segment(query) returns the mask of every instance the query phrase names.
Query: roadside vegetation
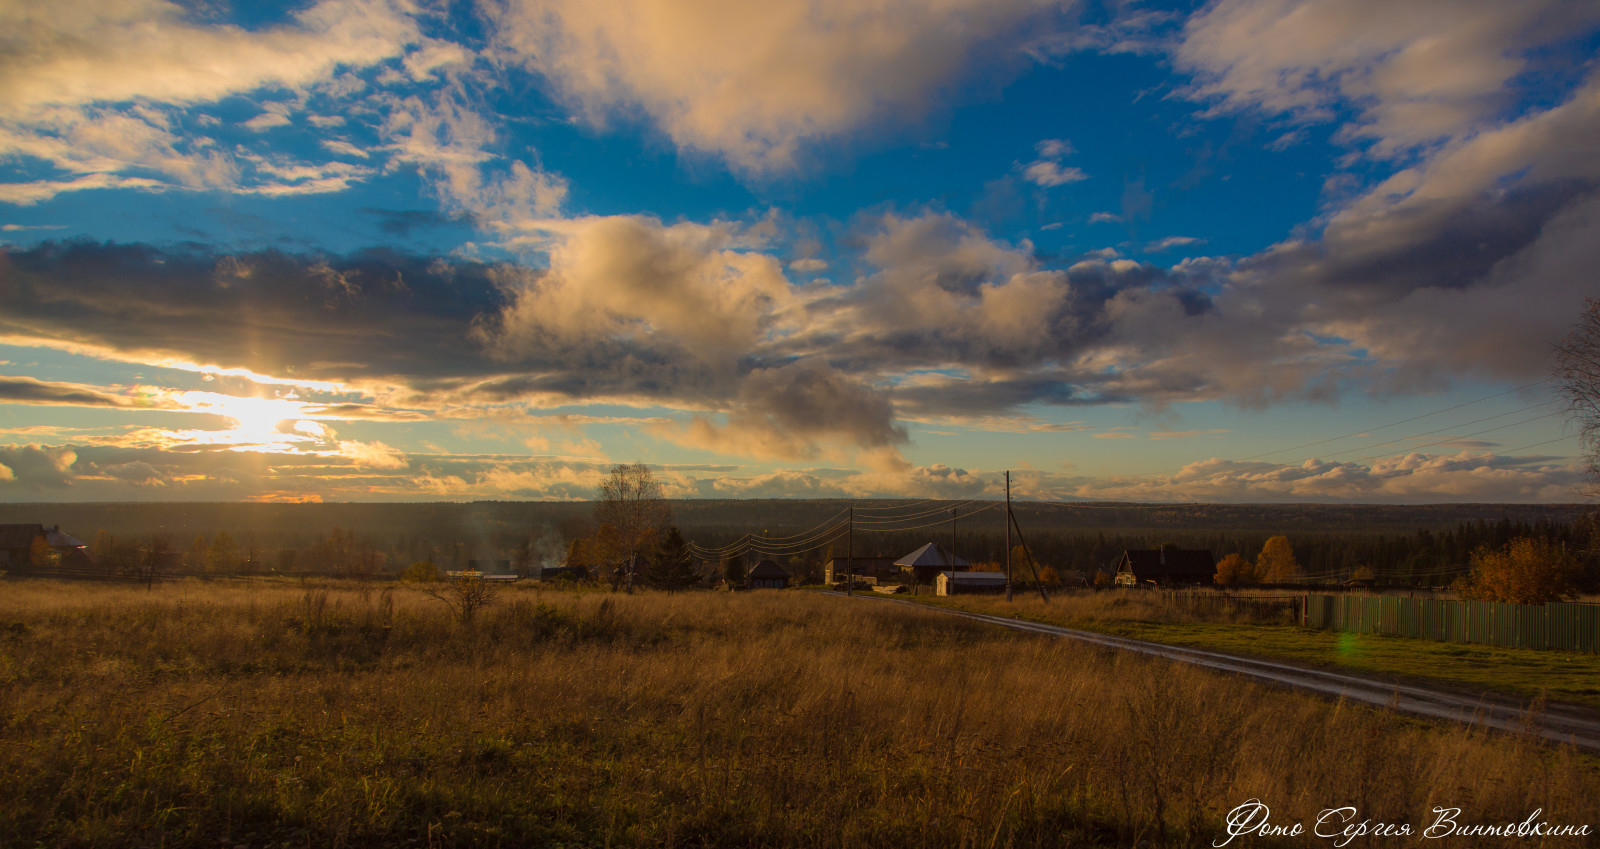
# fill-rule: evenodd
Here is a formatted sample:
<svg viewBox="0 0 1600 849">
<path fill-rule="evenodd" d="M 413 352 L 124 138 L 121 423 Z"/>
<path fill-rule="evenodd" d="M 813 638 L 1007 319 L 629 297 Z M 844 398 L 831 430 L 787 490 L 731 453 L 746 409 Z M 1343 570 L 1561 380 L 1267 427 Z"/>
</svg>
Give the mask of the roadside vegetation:
<svg viewBox="0 0 1600 849">
<path fill-rule="evenodd" d="M 1307 629 L 1295 624 L 1293 601 L 1282 590 L 1242 591 L 1226 596 L 1190 591 L 1139 590 L 1057 591 L 1047 605 L 1035 595 L 1018 594 L 1012 603 L 996 596 L 898 596 L 931 604 L 1156 642 L 1290 660 L 1309 665 L 1424 680 L 1528 698 L 1570 702 L 1600 708 L 1600 654 L 1503 648 L 1374 634 L 1361 634 Z"/>
<path fill-rule="evenodd" d="M 821 593 L 556 592 L 515 584 L 468 620 L 410 586 L 259 581 L 169 582 L 145 588 L 32 581 L 7 583 L 0 601 L 0 799 L 0 833 L 14 846 L 1054 846 L 1211 845 L 1227 811 L 1254 797 L 1270 802 L 1275 822 L 1311 822 L 1323 808 L 1349 804 L 1375 820 L 1428 823 L 1433 806 L 1461 807 L 1476 822 L 1520 821 L 1538 808 L 1553 822 L 1600 822 L 1600 768 L 1594 758 L 1525 737 L 1422 723 L 1392 713 L 1326 702 L 1179 665 L 1014 634 L 902 605 L 859 604 Z"/>
</svg>

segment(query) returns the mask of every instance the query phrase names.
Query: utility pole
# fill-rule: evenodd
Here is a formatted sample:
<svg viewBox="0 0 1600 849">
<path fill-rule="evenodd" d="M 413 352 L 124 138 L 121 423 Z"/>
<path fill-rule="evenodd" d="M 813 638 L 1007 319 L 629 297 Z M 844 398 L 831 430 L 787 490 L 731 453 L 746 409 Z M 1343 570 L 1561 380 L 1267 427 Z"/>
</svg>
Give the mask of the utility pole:
<svg viewBox="0 0 1600 849">
<path fill-rule="evenodd" d="M 947 559 L 950 574 L 947 585 L 947 593 L 954 595 L 955 573 L 955 568 L 954 563 L 956 544 L 956 527 L 957 513 L 956 508 L 951 507 L 951 526 L 952 542 Z"/>
<path fill-rule="evenodd" d="M 1006 470 L 1005 475 L 1006 517 L 1005 524 L 1005 534 L 1006 538 L 1005 549 L 1007 583 L 1006 588 L 1006 600 L 1009 604 L 1013 599 L 1011 552 L 1011 523 L 1010 473 Z"/>
<path fill-rule="evenodd" d="M 1008 515 L 1011 526 L 1015 527 L 1019 541 L 1023 548 L 1042 600 L 1046 603 L 1050 601 L 1040 577 L 1037 567 L 1020 529 L 1020 525 L 1016 521 L 1013 515 Z"/>
<path fill-rule="evenodd" d="M 849 507 L 848 520 L 847 543 L 847 561 L 846 565 L 847 585 L 847 595 L 853 595 L 853 505 Z"/>
</svg>

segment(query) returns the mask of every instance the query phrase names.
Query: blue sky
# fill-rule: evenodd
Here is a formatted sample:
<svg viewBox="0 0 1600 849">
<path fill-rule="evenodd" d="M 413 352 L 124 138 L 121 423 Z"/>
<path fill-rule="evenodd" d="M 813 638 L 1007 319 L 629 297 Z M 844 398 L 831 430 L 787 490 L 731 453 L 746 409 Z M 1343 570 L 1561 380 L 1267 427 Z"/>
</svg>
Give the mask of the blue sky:
<svg viewBox="0 0 1600 849">
<path fill-rule="evenodd" d="M 1600 259 L 1600 8 L 1589 2 L 1234 0 L 1204 4 L 1078 3 L 1041 0 L 775 0 L 771 2 L 502 0 L 462 3 L 338 0 L 288 7 L 137 1 L 0 4 L 0 500 L 91 500 L 588 498 L 611 463 L 650 462 L 675 496 L 993 496 L 1009 468 L 1023 497 L 1157 501 L 1572 501 L 1582 480 L 1581 446 L 1555 400 L 1549 351 L 1577 319 Z"/>
</svg>

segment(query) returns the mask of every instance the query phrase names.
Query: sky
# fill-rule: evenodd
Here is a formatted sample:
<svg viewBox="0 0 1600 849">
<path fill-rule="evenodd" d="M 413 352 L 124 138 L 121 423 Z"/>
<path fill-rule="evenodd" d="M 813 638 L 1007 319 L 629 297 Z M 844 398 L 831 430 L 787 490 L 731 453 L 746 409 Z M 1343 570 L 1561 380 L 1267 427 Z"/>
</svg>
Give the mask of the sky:
<svg viewBox="0 0 1600 849">
<path fill-rule="evenodd" d="M 1600 286 L 1600 5 L 1588 0 L 1223 0 L 1205 4 L 1031 0 L 326 0 L 298 5 L 156 0 L 0 0 L 0 501 L 588 499 L 613 463 L 648 462 L 670 497 L 998 497 L 1009 469 L 1017 498 L 1173 502 L 1566 502 L 1580 500 L 1583 449 L 1550 381 L 1553 349 Z"/>
</svg>

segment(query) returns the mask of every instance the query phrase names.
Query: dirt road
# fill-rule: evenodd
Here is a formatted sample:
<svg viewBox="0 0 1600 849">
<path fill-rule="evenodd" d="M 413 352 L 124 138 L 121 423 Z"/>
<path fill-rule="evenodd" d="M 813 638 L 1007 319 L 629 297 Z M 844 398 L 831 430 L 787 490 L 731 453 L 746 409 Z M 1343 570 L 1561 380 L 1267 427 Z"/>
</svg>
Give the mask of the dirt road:
<svg viewBox="0 0 1600 849">
<path fill-rule="evenodd" d="M 1569 705 L 1548 705 L 1540 711 L 1532 711 L 1528 702 L 1509 696 L 1487 693 L 1473 694 L 1295 665 L 1285 662 L 1241 656 L 1197 648 L 1179 647 L 990 615 L 945 609 L 881 596 L 861 596 L 872 600 L 914 605 L 922 609 L 1017 630 L 1092 643 L 1109 648 L 1155 656 L 1249 677 L 1267 683 L 1378 706 L 1387 706 L 1404 713 L 1483 726 L 1509 732 L 1531 732 L 1552 741 L 1571 744 L 1592 751 L 1600 751 L 1600 711 Z"/>
</svg>

